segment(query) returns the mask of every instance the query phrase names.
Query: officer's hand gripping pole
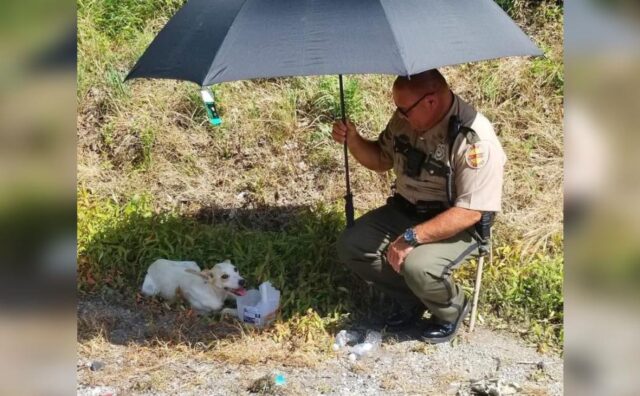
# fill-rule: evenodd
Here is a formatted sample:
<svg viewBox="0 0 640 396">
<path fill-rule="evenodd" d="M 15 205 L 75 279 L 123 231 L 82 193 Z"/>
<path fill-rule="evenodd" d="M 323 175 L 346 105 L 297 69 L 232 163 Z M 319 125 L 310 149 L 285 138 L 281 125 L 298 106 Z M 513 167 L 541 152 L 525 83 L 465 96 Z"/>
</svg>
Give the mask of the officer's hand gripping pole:
<svg viewBox="0 0 640 396">
<path fill-rule="evenodd" d="M 354 226 L 354 213 L 353 198 L 350 187 L 350 183 L 348 159 L 348 154 L 347 141 L 348 131 L 343 144 L 345 171 L 346 188 L 345 203 L 345 211 L 347 228 Z M 342 121 L 346 127 L 347 120 L 346 119 L 344 95 L 343 82 L 343 77 L 340 73 L 339 77 L 340 99 Z"/>
</svg>

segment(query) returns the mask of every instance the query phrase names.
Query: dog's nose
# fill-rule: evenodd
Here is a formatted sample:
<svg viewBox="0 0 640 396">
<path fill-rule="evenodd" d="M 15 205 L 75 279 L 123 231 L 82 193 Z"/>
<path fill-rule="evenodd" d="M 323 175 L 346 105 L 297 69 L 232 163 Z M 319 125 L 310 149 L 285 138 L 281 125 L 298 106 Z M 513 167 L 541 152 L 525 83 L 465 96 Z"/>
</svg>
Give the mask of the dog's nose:
<svg viewBox="0 0 640 396">
<path fill-rule="evenodd" d="M 238 282 L 238 283 L 240 286 L 244 286 L 245 285 L 245 281 L 244 279 L 240 279 Z"/>
</svg>

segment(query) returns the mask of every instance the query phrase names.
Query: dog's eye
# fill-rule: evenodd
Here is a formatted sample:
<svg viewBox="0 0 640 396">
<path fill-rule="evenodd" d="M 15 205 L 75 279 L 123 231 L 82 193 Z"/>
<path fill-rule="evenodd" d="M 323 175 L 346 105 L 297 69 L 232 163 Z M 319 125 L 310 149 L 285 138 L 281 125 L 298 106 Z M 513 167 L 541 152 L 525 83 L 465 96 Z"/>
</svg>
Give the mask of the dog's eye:
<svg viewBox="0 0 640 396">
<path fill-rule="evenodd" d="M 237 267 L 236 269 L 235 267 L 234 270 L 237 274 L 238 270 Z"/>
<path fill-rule="evenodd" d="M 228 274 L 224 274 L 220 277 L 223 279 L 228 279 L 229 277 L 229 275 Z"/>
</svg>

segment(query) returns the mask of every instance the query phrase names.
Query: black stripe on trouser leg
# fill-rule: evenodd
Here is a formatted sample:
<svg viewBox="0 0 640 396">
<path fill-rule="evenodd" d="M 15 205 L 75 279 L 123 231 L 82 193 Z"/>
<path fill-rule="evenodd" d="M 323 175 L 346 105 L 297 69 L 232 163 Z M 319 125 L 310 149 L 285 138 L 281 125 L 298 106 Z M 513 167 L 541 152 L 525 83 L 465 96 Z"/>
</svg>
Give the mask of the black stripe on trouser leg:
<svg viewBox="0 0 640 396">
<path fill-rule="evenodd" d="M 438 278 L 428 273 L 427 274 L 431 276 L 438 281 L 438 282 L 443 284 L 447 292 L 447 296 L 446 303 L 437 302 L 432 300 L 430 300 L 425 298 L 424 300 L 432 304 L 442 308 L 447 308 L 453 305 L 451 301 L 452 301 L 453 297 L 453 293 L 449 282 L 448 279 L 442 278 Z"/>
<path fill-rule="evenodd" d="M 462 312 L 463 305 L 453 304 L 452 302 L 453 296 L 453 292 L 452 288 L 456 286 L 451 281 L 449 276 L 444 275 L 449 272 L 451 268 L 463 261 L 473 250 L 478 248 L 479 244 L 475 242 L 468 247 L 457 257 L 444 267 L 441 276 L 442 281 L 444 284 L 447 291 L 448 297 L 447 302 L 449 303 L 444 306 L 446 308 L 453 306 L 457 311 L 459 316 Z"/>
<path fill-rule="evenodd" d="M 451 282 L 451 277 L 446 275 L 450 270 L 451 268 L 459 263 L 475 249 L 478 247 L 478 243 L 474 243 L 467 248 L 455 259 L 445 266 L 442 271 L 440 277 L 434 276 L 427 272 L 428 276 L 429 275 L 437 281 L 442 283 L 447 292 L 447 303 L 445 304 L 440 303 L 429 300 L 426 300 L 435 305 L 445 308 L 452 306 L 451 300 L 453 299 L 453 282 Z"/>
<path fill-rule="evenodd" d="M 452 267 L 458 264 L 468 256 L 473 250 L 478 248 L 479 244 L 476 242 L 472 244 L 466 249 L 455 259 L 450 263 L 444 267 L 442 272 L 441 277 L 444 278 L 445 273 L 449 271 Z"/>
</svg>

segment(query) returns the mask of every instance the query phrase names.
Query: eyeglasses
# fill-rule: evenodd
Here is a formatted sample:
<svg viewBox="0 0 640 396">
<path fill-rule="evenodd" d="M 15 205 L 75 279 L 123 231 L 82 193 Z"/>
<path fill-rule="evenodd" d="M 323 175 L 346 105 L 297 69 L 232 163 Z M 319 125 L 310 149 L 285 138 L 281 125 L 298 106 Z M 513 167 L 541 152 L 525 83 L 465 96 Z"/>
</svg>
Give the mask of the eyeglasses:
<svg viewBox="0 0 640 396">
<path fill-rule="evenodd" d="M 420 98 L 418 100 L 405 110 L 404 110 L 399 107 L 397 107 L 397 111 L 403 116 L 407 119 L 409 117 L 409 113 L 424 99 L 428 96 L 436 93 L 434 92 L 427 92 Z"/>
</svg>

